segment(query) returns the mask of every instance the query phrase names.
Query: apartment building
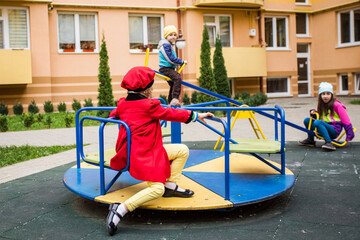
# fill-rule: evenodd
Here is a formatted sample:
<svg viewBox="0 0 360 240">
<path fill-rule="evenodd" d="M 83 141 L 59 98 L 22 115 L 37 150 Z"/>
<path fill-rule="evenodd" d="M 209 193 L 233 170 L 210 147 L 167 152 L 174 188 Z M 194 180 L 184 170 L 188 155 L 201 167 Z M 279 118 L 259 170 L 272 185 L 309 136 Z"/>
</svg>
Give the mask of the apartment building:
<svg viewBox="0 0 360 240">
<path fill-rule="evenodd" d="M 183 72 L 183 79 L 193 84 L 198 84 L 200 61 L 200 51 L 203 27 L 207 27 L 209 33 L 211 46 L 214 46 L 215 37 L 219 35 L 222 42 L 226 66 L 233 93 L 245 91 L 252 93 L 263 91 L 270 97 L 297 97 L 316 96 L 319 83 L 325 81 L 332 83 L 337 95 L 360 95 L 360 2 L 355 0 L 144 0 L 3 0 L 0 3 L 0 101 L 8 105 L 10 110 L 15 103 L 20 102 L 26 107 L 33 99 L 40 105 L 49 100 L 56 105 L 63 101 L 70 105 L 74 98 L 81 101 L 92 97 L 93 103 L 97 103 L 99 53 L 102 38 L 106 38 L 114 95 L 116 99 L 125 96 L 126 92 L 120 86 L 121 80 L 127 71 L 134 66 L 144 65 L 145 58 L 144 45 L 152 48 L 149 58 L 149 67 L 158 70 L 157 45 L 162 35 L 164 25 L 175 25 L 180 29 L 186 42 L 186 48 L 178 50 L 179 56 L 189 62 Z M 154 85 L 154 95 L 167 94 L 168 84 L 159 78 Z M 192 89 L 184 88 L 184 92 L 191 93 Z"/>
</svg>

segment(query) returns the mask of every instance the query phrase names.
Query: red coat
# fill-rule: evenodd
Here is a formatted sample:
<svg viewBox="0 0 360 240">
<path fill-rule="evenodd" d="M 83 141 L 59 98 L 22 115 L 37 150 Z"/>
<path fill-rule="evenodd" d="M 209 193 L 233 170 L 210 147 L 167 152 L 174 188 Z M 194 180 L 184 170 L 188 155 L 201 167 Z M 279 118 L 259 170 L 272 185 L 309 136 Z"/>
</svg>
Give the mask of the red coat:
<svg viewBox="0 0 360 240">
<path fill-rule="evenodd" d="M 183 122 L 188 122 L 192 111 L 172 108 L 165 108 L 160 105 L 160 101 L 156 99 L 143 99 L 132 101 L 125 101 L 125 98 L 121 98 L 118 102 L 118 107 L 111 112 L 110 117 L 117 117 L 129 125 L 131 132 L 131 143 L 130 166 L 129 171 L 132 177 L 142 181 L 149 181 L 166 183 L 166 179 L 170 177 L 170 165 L 168 156 L 163 146 L 161 127 L 160 120 Z M 110 166 L 116 170 L 121 170 L 126 166 L 127 160 L 127 148 L 126 131 L 124 127 L 120 127 L 119 133 L 116 145 L 116 155 L 111 159 Z"/>
</svg>

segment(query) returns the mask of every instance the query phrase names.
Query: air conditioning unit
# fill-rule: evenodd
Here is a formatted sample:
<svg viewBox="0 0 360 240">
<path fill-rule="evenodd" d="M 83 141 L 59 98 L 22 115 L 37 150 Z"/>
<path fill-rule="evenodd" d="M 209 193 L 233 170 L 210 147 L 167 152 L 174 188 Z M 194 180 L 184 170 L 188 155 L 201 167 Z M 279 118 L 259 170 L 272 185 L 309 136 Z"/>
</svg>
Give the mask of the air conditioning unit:
<svg viewBox="0 0 360 240">
<path fill-rule="evenodd" d="M 249 36 L 253 37 L 256 36 L 256 29 L 250 29 L 249 32 Z"/>
</svg>

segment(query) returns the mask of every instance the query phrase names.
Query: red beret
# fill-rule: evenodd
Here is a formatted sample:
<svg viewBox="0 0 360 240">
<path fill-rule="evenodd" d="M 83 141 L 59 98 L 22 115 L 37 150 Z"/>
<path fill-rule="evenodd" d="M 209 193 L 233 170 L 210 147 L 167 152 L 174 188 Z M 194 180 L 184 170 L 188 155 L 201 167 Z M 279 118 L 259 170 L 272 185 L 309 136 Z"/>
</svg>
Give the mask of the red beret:
<svg viewBox="0 0 360 240">
<path fill-rule="evenodd" d="M 138 66 L 129 70 L 124 77 L 121 84 L 121 87 L 132 91 L 138 92 L 143 91 L 149 88 L 153 85 L 154 81 L 155 72 L 150 68 L 142 66 Z"/>
</svg>

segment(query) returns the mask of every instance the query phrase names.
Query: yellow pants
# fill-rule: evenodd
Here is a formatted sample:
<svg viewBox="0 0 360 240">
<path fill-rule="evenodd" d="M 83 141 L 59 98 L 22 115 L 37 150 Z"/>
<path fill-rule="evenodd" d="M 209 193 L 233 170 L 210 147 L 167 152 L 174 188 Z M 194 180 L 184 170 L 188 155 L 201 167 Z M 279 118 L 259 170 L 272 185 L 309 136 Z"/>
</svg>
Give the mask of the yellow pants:
<svg viewBox="0 0 360 240">
<path fill-rule="evenodd" d="M 175 183 L 179 181 L 182 173 L 183 168 L 189 155 L 189 150 L 187 146 L 183 144 L 165 144 L 164 147 L 168 155 L 169 161 L 173 161 L 170 166 L 171 170 L 171 176 L 166 180 L 170 182 L 175 182 Z M 133 211 L 134 210 L 143 204 L 152 200 L 156 199 L 160 197 L 164 194 L 165 188 L 163 183 L 159 182 L 155 182 L 147 181 L 148 187 L 142 190 L 131 197 L 124 202 L 129 211 Z"/>
</svg>

